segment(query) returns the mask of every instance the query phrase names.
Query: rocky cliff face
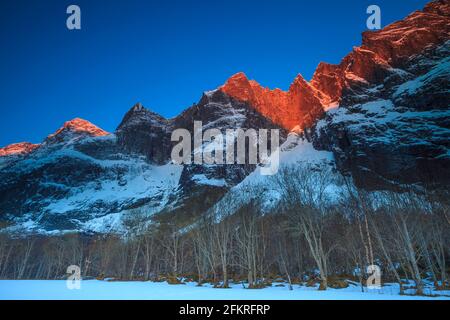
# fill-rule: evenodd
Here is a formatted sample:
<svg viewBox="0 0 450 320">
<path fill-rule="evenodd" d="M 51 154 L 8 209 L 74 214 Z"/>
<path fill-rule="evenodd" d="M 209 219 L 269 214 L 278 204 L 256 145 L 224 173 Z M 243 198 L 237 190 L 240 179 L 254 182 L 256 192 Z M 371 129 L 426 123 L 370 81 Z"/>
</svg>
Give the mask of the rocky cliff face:
<svg viewBox="0 0 450 320">
<path fill-rule="evenodd" d="M 450 36 L 450 4 L 448 0 L 433 1 L 425 7 L 423 11 L 416 11 L 401 21 L 394 23 L 379 31 L 363 33 L 362 46 L 354 48 L 352 52 L 343 59 L 339 65 L 320 63 L 312 79 L 308 84 L 300 74 L 295 80 L 287 92 L 278 89 L 272 90 L 263 87 L 253 80 L 248 80 L 244 73 L 238 73 L 230 78 L 221 89 L 232 97 L 249 103 L 265 116 L 287 129 L 291 130 L 298 126 L 302 129 L 309 127 L 327 110 L 337 106 L 353 88 L 381 82 L 392 73 L 392 69 L 401 67 L 414 55 L 419 54 L 426 48 L 444 43 Z"/>
<path fill-rule="evenodd" d="M 450 180 L 450 155 L 449 151 L 450 131 L 450 115 L 448 94 L 450 90 L 450 40 L 441 46 L 428 48 L 418 55 L 412 57 L 403 63 L 403 69 L 392 69 L 382 83 L 368 84 L 354 92 L 349 91 L 344 95 L 340 107 L 327 113 L 324 118 L 317 123 L 312 132 L 311 139 L 317 148 L 333 151 L 339 170 L 350 173 L 360 187 L 378 190 L 388 188 L 402 189 L 402 184 L 414 185 L 418 187 L 446 189 Z"/>
<path fill-rule="evenodd" d="M 242 181 L 248 175 L 255 170 L 256 165 L 250 164 L 218 164 L 206 165 L 193 163 L 184 167 L 180 179 L 180 187 L 178 191 L 178 197 L 171 207 L 164 211 L 169 212 L 171 216 L 175 214 L 186 216 L 194 216 L 204 212 L 218 201 L 229 189 Z M 228 128 L 233 130 L 240 129 L 279 129 L 282 143 L 285 139 L 288 132 L 263 116 L 247 103 L 234 99 L 220 90 L 214 90 L 204 94 L 199 103 L 186 110 L 171 122 L 173 128 L 179 128 L 186 129 L 191 132 L 192 137 L 194 137 L 193 127 L 194 121 L 201 121 L 204 129 L 218 129 L 224 134 Z M 204 142 L 201 148 L 205 150 L 215 142 Z"/>
<path fill-rule="evenodd" d="M 18 156 L 25 155 L 30 153 L 34 150 L 40 146 L 38 144 L 34 144 L 27 142 L 20 142 L 22 143 L 17 143 L 9 145 L 3 148 L 0 148 L 0 157 L 14 156 Z"/>
<path fill-rule="evenodd" d="M 358 185 L 366 188 L 377 189 L 389 187 L 399 188 L 401 184 L 411 184 L 423 187 L 445 188 L 450 180 L 449 168 L 448 142 L 450 137 L 449 126 L 449 66 L 448 62 L 450 39 L 450 2 L 442 0 L 430 3 L 421 11 L 414 12 L 403 20 L 392 24 L 380 31 L 363 33 L 363 46 L 354 49 L 338 66 L 322 65 L 314 77 L 312 82 L 323 92 L 333 91 L 339 93 L 339 108 L 326 114 L 324 119 L 318 122 L 313 132 L 312 140 L 316 147 L 333 151 L 339 168 L 343 171 L 351 173 Z M 322 86 L 324 74 L 331 79 L 345 79 L 336 82 L 336 86 Z"/>
<path fill-rule="evenodd" d="M 164 164 L 170 159 L 171 145 L 170 137 L 171 131 L 171 125 L 169 121 L 161 116 L 145 108 L 139 103 L 138 103 L 126 113 L 121 123 L 117 129 L 116 134 L 119 144 L 125 152 L 129 152 L 144 155 L 151 161 L 158 164 Z"/>
<path fill-rule="evenodd" d="M 333 151 L 340 170 L 352 174 L 359 186 L 375 189 L 397 186 L 403 184 L 433 185 L 442 188 L 449 181 L 448 166 L 448 114 L 449 101 L 448 50 L 450 35 L 450 2 L 445 0 L 431 2 L 421 11 L 416 11 L 401 21 L 394 23 L 379 31 L 363 33 L 362 46 L 356 47 L 337 66 L 321 62 L 309 84 L 299 75 L 287 92 L 264 88 L 254 81 L 250 81 L 241 73 L 230 78 L 221 89 L 237 99 L 248 102 L 257 110 L 285 128 L 302 130 L 314 127 L 311 138 L 316 148 Z"/>
<path fill-rule="evenodd" d="M 244 73 L 238 73 L 230 78 L 220 90 L 238 100 L 248 103 L 264 116 L 288 130 L 291 130 L 297 127 L 304 128 L 312 125 L 317 118 L 323 111 L 321 102 L 317 91 L 299 75 L 292 84 L 287 92 L 278 89 L 272 90 L 263 87 L 253 80 L 248 80 Z"/>
</svg>

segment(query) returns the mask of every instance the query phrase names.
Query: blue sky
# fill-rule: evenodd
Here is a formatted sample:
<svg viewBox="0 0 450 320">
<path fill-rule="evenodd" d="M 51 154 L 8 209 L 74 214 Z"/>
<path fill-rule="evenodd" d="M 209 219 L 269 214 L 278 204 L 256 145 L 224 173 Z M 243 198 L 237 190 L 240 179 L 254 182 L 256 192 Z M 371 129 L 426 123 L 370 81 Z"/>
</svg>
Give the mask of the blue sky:
<svg viewBox="0 0 450 320">
<path fill-rule="evenodd" d="M 109 131 L 114 131 L 127 110 L 137 101 L 166 117 L 172 117 L 199 100 L 203 91 L 213 89 L 222 84 L 230 75 L 242 71 L 266 87 L 286 89 L 299 72 L 309 79 L 320 61 L 338 63 L 353 47 L 361 44 L 361 34 L 366 28 L 366 8 L 373 3 L 381 6 L 383 26 L 400 19 L 417 9 L 421 9 L 429 1 L 421 0 L 344 0 L 340 1 L 318 0 L 311 1 L 297 0 L 154 0 L 102 1 L 90 0 L 5 0 L 0 2 L 0 109 L 0 146 L 21 141 L 39 142 L 68 120 L 77 117 L 84 118 Z M 66 7 L 71 4 L 80 5 L 82 30 L 70 32 L 66 27 Z"/>
</svg>

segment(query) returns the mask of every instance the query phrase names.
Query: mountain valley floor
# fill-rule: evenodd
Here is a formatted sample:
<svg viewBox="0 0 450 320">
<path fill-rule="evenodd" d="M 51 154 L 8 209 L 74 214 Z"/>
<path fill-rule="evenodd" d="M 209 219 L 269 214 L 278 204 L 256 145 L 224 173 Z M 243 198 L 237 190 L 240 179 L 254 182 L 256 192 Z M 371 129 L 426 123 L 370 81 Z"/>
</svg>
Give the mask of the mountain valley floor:
<svg viewBox="0 0 450 320">
<path fill-rule="evenodd" d="M 125 282 L 117 281 L 82 280 L 80 289 L 68 289 L 66 280 L 0 280 L 0 300 L 141 300 L 450 300 L 450 291 L 435 291 L 428 287 L 424 292 L 429 296 L 415 296 L 406 294 L 400 296 L 398 284 L 386 284 L 381 288 L 362 292 L 360 286 L 352 285 L 344 289 L 329 289 L 325 291 L 318 291 L 316 287 L 309 287 L 297 285 L 293 285 L 293 290 L 289 290 L 286 283 L 275 283 L 270 287 L 262 289 L 245 289 L 242 284 L 232 284 L 230 289 L 219 289 L 207 284 L 199 286 L 194 282 L 178 285 L 171 285 L 166 282 L 132 281 Z"/>
</svg>

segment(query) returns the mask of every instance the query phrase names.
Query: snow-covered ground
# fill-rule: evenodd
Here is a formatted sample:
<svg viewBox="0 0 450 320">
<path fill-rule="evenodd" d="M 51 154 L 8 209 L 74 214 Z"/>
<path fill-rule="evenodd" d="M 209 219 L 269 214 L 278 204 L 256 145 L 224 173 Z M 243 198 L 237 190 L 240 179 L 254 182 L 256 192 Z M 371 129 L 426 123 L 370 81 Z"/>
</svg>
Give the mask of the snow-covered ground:
<svg viewBox="0 0 450 320">
<path fill-rule="evenodd" d="M 379 290 L 374 290 L 362 293 L 359 286 L 351 286 L 345 289 L 330 289 L 326 291 L 319 291 L 315 288 L 294 285 L 294 290 L 290 291 L 287 286 L 279 286 L 275 283 L 272 287 L 261 289 L 244 289 L 240 284 L 235 284 L 229 289 L 217 289 L 207 285 L 198 288 L 194 282 L 181 285 L 170 285 L 165 282 L 158 283 L 152 282 L 113 282 L 93 280 L 87 280 L 81 281 L 81 289 L 68 290 L 66 280 L 0 280 L 0 300 L 30 300 L 34 299 L 43 300 L 49 299 L 64 300 L 91 300 L 95 299 L 102 300 L 193 300 L 412 300 L 430 299 L 435 300 L 450 300 L 450 291 L 440 292 L 440 297 L 424 297 L 399 295 L 398 285 L 388 285 Z"/>
</svg>

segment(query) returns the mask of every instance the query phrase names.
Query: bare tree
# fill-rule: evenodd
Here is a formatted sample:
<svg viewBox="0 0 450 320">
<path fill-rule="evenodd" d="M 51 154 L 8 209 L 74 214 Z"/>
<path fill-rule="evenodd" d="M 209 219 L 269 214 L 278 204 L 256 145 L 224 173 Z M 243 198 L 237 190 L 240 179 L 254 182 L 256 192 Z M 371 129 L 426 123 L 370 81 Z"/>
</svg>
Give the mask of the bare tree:
<svg viewBox="0 0 450 320">
<path fill-rule="evenodd" d="M 238 255 L 240 265 L 247 273 L 248 288 L 257 288 L 257 249 L 258 241 L 257 218 L 257 211 L 255 208 L 257 204 L 254 201 L 242 207 L 238 213 L 238 224 L 235 230 L 235 238 L 237 243 Z"/>
<path fill-rule="evenodd" d="M 279 173 L 278 184 L 283 193 L 285 201 L 285 210 L 293 227 L 304 236 L 308 245 L 311 254 L 319 271 L 321 282 L 319 289 L 326 290 L 328 286 L 328 256 L 333 248 L 325 248 L 323 239 L 325 223 L 327 218 L 327 213 L 325 191 L 330 183 L 329 173 L 324 170 L 315 170 L 306 164 L 305 166 L 289 167 L 284 169 Z"/>
</svg>

